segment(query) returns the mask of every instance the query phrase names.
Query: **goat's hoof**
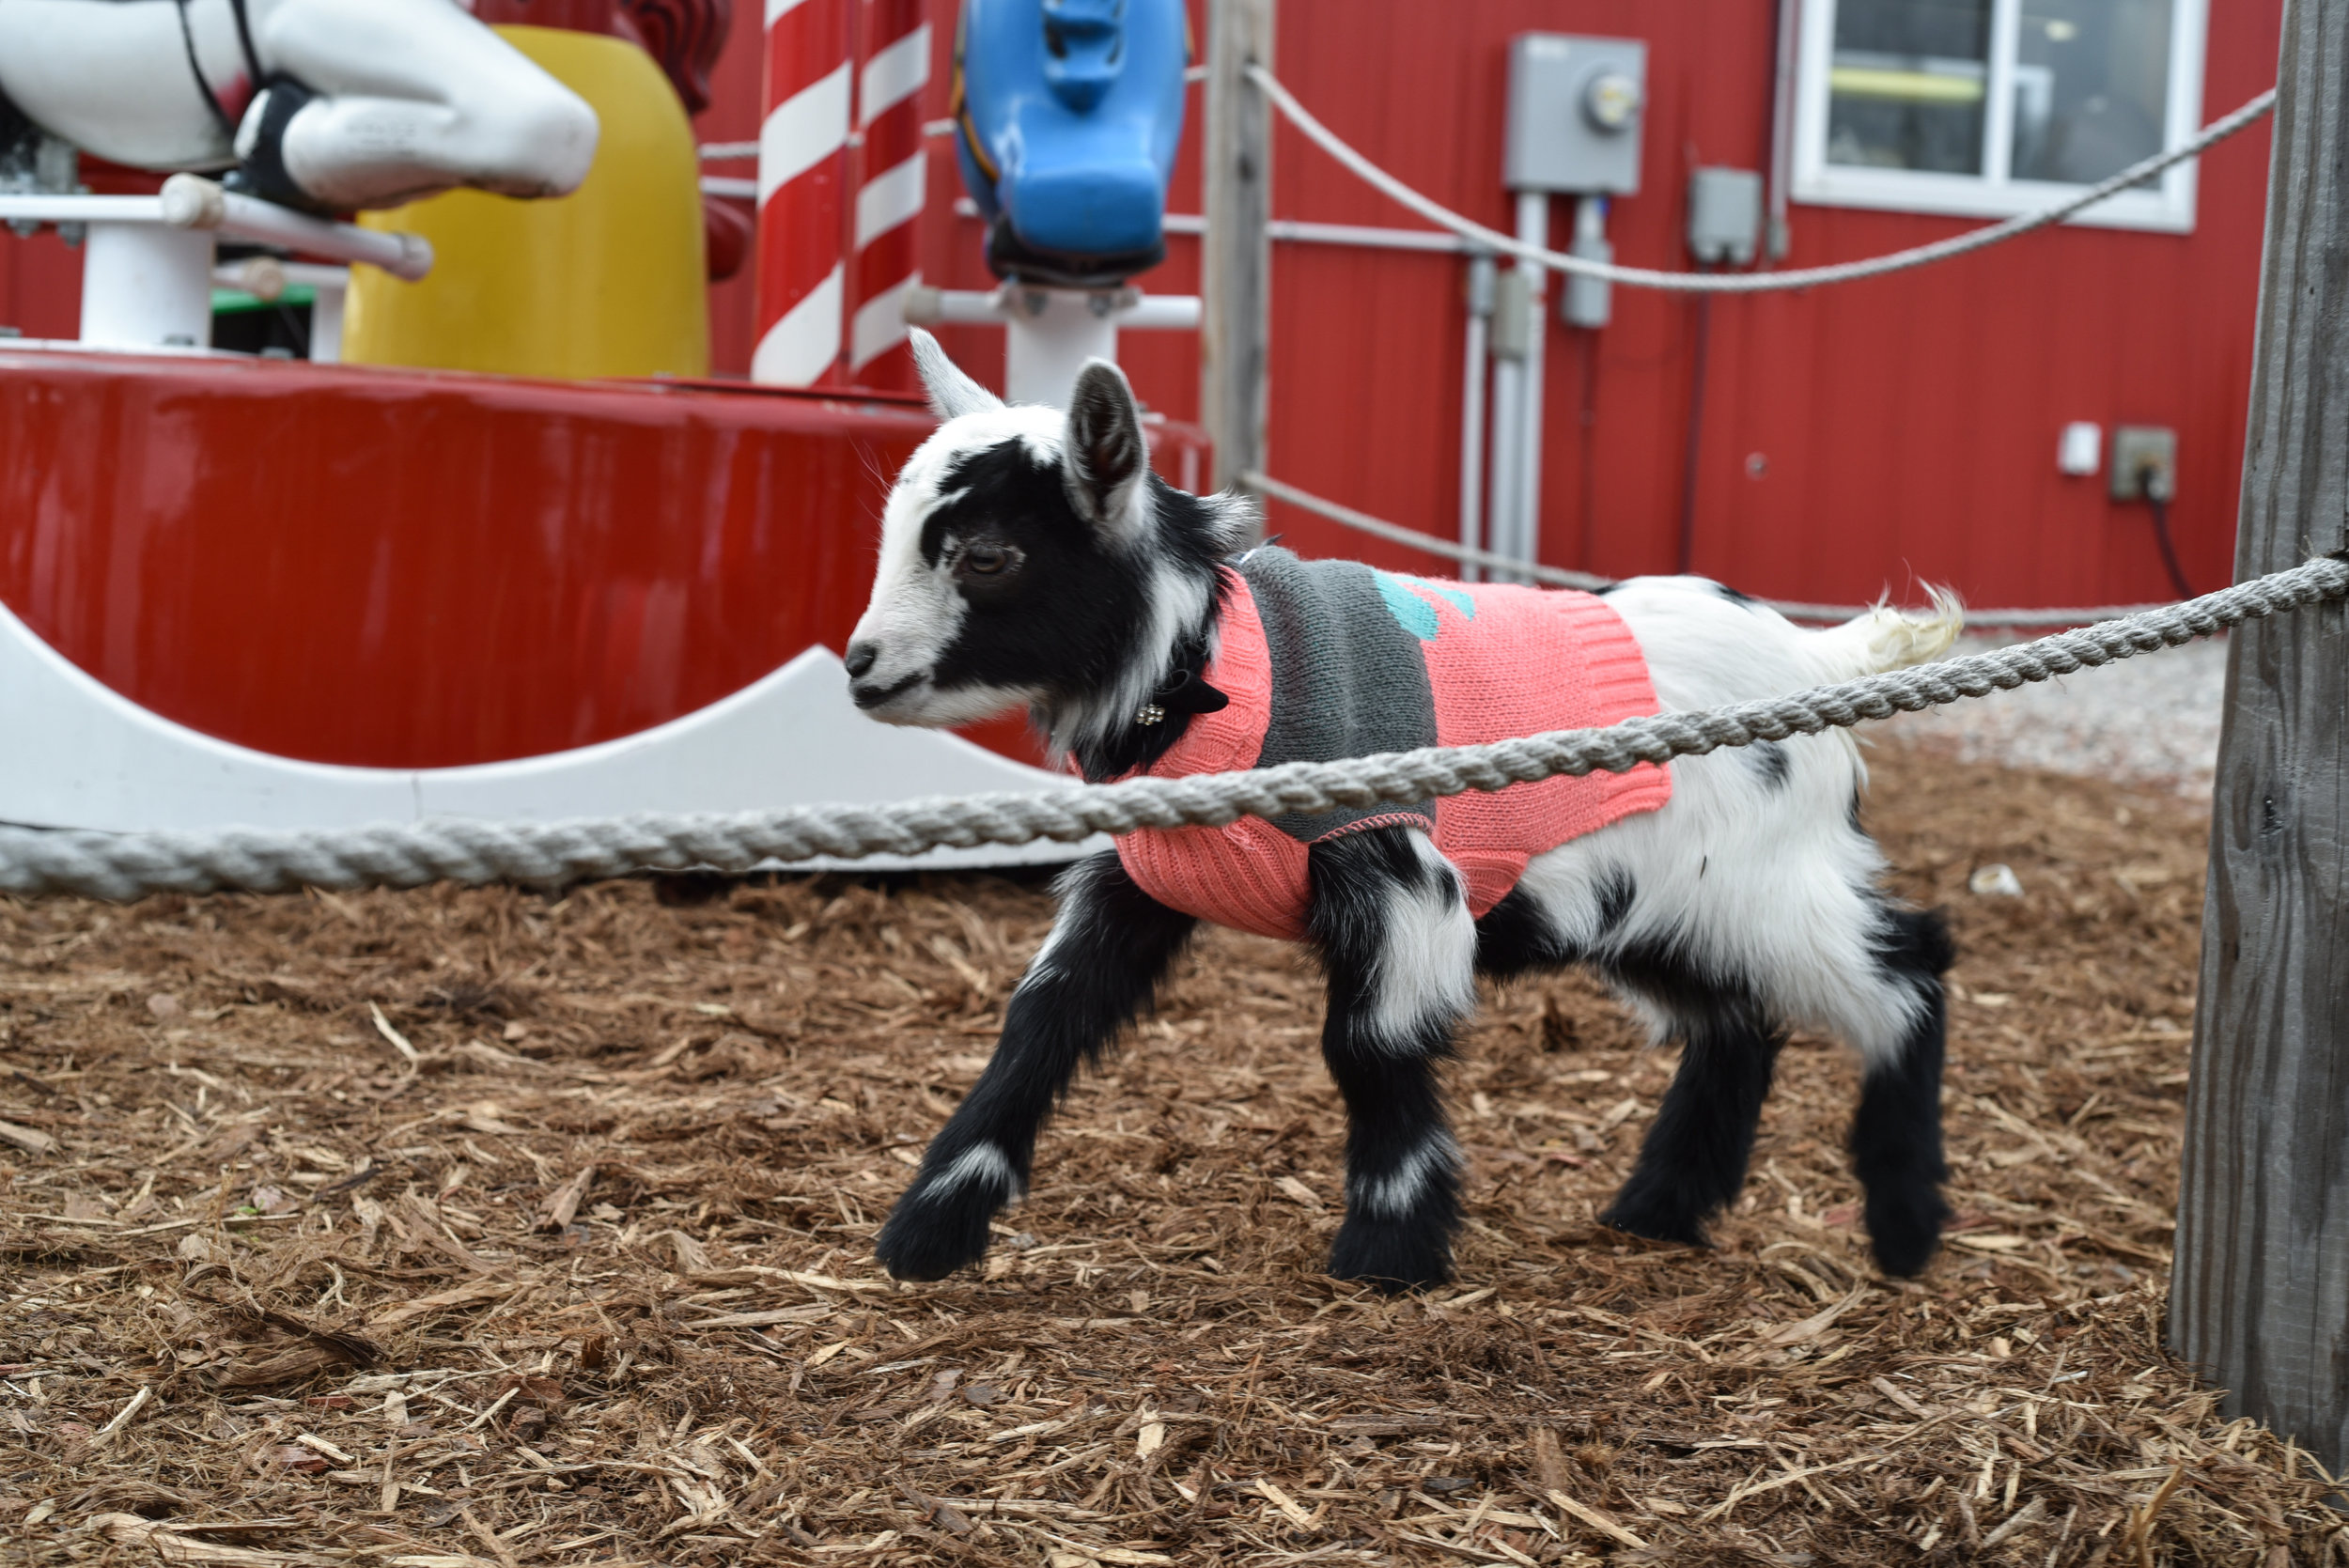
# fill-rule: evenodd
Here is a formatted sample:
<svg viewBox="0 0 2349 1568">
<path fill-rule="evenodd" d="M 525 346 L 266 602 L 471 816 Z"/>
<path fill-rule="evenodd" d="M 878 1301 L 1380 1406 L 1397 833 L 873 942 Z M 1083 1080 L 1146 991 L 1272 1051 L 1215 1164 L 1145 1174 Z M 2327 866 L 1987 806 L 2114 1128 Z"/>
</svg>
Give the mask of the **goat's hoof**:
<svg viewBox="0 0 2349 1568">
<path fill-rule="evenodd" d="M 885 1229 L 876 1242 L 875 1256 L 893 1279 L 913 1282 L 928 1282 L 943 1280 L 962 1267 L 978 1263 L 984 1255 L 984 1245 L 973 1249 L 954 1238 L 902 1234 L 893 1235 Z"/>
<path fill-rule="evenodd" d="M 1890 1277 L 1909 1277 L 1922 1272 L 1939 1248 L 1940 1232 L 1950 1211 L 1936 1191 L 1919 1199 L 1868 1203 L 1866 1217 L 1872 1252 L 1880 1269 Z"/>
<path fill-rule="evenodd" d="M 1452 1276 L 1449 1243 L 1425 1237 L 1398 1227 L 1346 1224 L 1334 1243 L 1328 1272 L 1336 1279 L 1363 1282 L 1389 1296 L 1433 1288 L 1448 1281 Z"/>
<path fill-rule="evenodd" d="M 898 1280 L 926 1282 L 941 1280 L 983 1259 L 988 1243 L 988 1223 L 994 1210 L 977 1205 L 916 1202 L 902 1198 L 875 1240 L 875 1255 L 889 1274 Z"/>
<path fill-rule="evenodd" d="M 1599 1215 L 1597 1222 L 1600 1226 L 1639 1241 L 1708 1250 L 1711 1245 L 1701 1222 L 1689 1219 L 1630 1211 L 1618 1206 Z"/>
</svg>

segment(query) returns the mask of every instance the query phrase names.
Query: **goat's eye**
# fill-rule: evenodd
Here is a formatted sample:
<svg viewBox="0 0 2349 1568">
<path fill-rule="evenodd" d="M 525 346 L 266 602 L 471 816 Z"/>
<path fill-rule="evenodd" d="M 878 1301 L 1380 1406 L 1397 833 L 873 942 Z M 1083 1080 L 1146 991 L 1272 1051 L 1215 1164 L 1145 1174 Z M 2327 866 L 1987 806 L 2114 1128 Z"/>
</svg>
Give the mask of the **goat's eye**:
<svg viewBox="0 0 2349 1568">
<path fill-rule="evenodd" d="M 963 553 L 960 564 L 965 570 L 976 575 L 990 576 L 1000 574 L 1014 562 L 1012 552 L 1001 546 L 981 543 L 970 546 Z"/>
</svg>

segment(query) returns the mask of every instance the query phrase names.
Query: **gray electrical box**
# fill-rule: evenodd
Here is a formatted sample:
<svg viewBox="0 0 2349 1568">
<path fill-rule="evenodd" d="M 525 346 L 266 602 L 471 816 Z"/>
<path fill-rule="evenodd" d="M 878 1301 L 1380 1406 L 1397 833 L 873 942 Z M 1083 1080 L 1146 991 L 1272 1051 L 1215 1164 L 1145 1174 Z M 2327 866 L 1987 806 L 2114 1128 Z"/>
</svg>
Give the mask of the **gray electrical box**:
<svg viewBox="0 0 2349 1568">
<path fill-rule="evenodd" d="M 1701 263 L 1749 266 L 1756 259 L 1763 224 L 1764 191 L 1762 175 L 1753 171 L 1722 167 L 1699 167 L 1691 173 L 1688 215 L 1688 242 L 1691 253 Z"/>
<path fill-rule="evenodd" d="M 2173 428 L 2123 426 L 2113 431 L 2109 482 L 2109 496 L 2115 503 L 2149 499 L 2167 504 L 2175 498 L 2178 439 Z"/>
<path fill-rule="evenodd" d="M 1638 191 L 1647 46 L 1642 40 L 1550 34 L 1525 34 L 1512 40 L 1504 154 L 1504 184 L 1513 190 L 1575 194 L 1630 194 Z"/>
</svg>

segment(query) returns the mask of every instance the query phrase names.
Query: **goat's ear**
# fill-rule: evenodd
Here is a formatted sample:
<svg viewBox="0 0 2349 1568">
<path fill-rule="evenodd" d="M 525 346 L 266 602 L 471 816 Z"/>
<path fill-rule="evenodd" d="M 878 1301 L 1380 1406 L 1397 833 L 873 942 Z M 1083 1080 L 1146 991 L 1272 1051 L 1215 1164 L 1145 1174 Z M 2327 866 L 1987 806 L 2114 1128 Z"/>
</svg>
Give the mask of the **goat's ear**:
<svg viewBox="0 0 2349 1568">
<path fill-rule="evenodd" d="M 918 327 L 908 329 L 910 348 L 932 411 L 942 420 L 1003 408 L 1002 401 L 959 369 L 950 359 L 933 336 Z"/>
<path fill-rule="evenodd" d="M 1064 460 L 1064 479 L 1068 497 L 1080 515 L 1097 526 L 1114 530 L 1122 525 L 1148 472 L 1147 452 L 1141 426 L 1140 411 L 1125 377 L 1114 365 L 1097 359 L 1088 361 L 1076 380 L 1067 415 Z"/>
</svg>

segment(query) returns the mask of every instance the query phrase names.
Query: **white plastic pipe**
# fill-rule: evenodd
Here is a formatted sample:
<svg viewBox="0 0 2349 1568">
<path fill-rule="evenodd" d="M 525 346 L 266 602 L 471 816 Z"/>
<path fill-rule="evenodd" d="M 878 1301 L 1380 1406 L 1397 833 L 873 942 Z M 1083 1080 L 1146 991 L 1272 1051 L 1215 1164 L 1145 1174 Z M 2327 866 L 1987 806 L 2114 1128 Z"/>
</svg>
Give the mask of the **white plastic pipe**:
<svg viewBox="0 0 2349 1568">
<path fill-rule="evenodd" d="M 428 274 L 433 264 L 432 247 L 423 237 L 402 232 L 377 231 L 316 218 L 253 197 L 226 191 L 215 182 L 194 175 L 176 174 L 164 181 L 160 197 L 162 222 L 177 227 L 213 230 L 225 238 L 277 245 L 338 261 L 367 263 L 410 282 Z"/>
<path fill-rule="evenodd" d="M 1142 295 L 1131 303 L 1120 306 L 1113 314 L 1117 325 L 1123 329 L 1148 330 L 1196 330 L 1202 319 L 1202 300 L 1197 296 Z"/>
<path fill-rule="evenodd" d="M 1526 274 L 1525 299 L 1527 315 L 1522 393 L 1518 412 L 1521 429 L 1517 443 L 1517 498 L 1512 509 L 1513 537 L 1505 544 L 1496 541 L 1495 549 L 1531 565 L 1538 558 L 1544 390 L 1544 349 L 1547 334 L 1546 268 L 1520 257 L 1517 268 Z M 1548 193 L 1520 191 L 1517 197 L 1517 238 L 1526 244 L 1547 248 L 1548 241 Z"/>
<path fill-rule="evenodd" d="M 1523 330 L 1519 295 L 1513 286 L 1496 287 L 1496 314 L 1490 331 L 1491 358 L 1488 477 L 1485 548 L 1496 554 L 1513 554 L 1510 541 L 1516 536 L 1516 510 L 1519 497 L 1520 444 L 1523 435 L 1522 406 L 1526 365 L 1517 345 Z M 1508 311 L 1517 319 L 1502 320 L 1500 312 Z"/>
<path fill-rule="evenodd" d="M 315 364 L 339 364 L 341 359 L 348 285 L 347 271 L 338 283 L 320 282 L 311 285 L 314 289 L 308 346 L 310 361 Z"/>
<path fill-rule="evenodd" d="M 213 232 L 220 238 L 275 245 L 342 262 L 365 262 L 412 282 L 429 273 L 433 260 L 430 242 L 414 234 L 378 231 L 311 217 L 260 199 L 225 191 L 215 182 L 195 175 L 177 174 L 166 180 L 160 194 L 151 196 L 32 194 L 0 194 L 0 222 L 73 223 L 160 225 Z"/>
<path fill-rule="evenodd" d="M 210 233 L 175 228 L 152 223 L 93 222 L 88 225 L 85 245 L 80 340 L 98 347 L 141 350 L 170 347 L 200 349 L 210 346 L 214 240 Z"/>
<path fill-rule="evenodd" d="M 1148 330 L 1190 330 L 1199 326 L 1202 303 L 1196 296 L 1147 296 L 1132 288 L 1092 290 L 1036 287 L 1009 284 L 990 292 L 917 287 L 907 290 L 902 310 L 910 324 L 1003 324 L 1006 330 L 1006 398 L 1012 402 L 1065 408 L 1086 359 L 1099 358 L 1114 363 L 1120 327 Z"/>
<path fill-rule="evenodd" d="M 1460 544 L 1470 550 L 1484 549 L 1483 489 L 1485 399 L 1488 355 L 1488 334 L 1494 301 L 1496 267 L 1489 254 L 1473 255 L 1469 268 L 1460 453 Z M 1475 582 L 1480 572 L 1472 562 L 1459 567 L 1462 580 Z"/>
<path fill-rule="evenodd" d="M 190 174 L 172 175 L 156 197 L 35 194 L 0 195 L 0 221 L 87 224 L 80 341 L 101 347 L 146 349 L 209 345 L 214 248 L 221 238 L 276 245 L 339 261 L 371 264 L 411 282 L 428 275 L 434 262 L 431 245 L 419 235 L 369 230 L 307 216 L 259 199 L 225 191 L 215 182 Z M 339 358 L 346 270 L 294 263 L 280 270 L 319 289 L 313 318 L 313 358 L 326 363 Z"/>
<path fill-rule="evenodd" d="M 75 195 L 35 193 L 0 194 L 0 222 L 62 223 L 69 222 L 99 223 L 103 222 L 158 224 L 163 221 L 160 197 L 132 195 Z"/>
</svg>

